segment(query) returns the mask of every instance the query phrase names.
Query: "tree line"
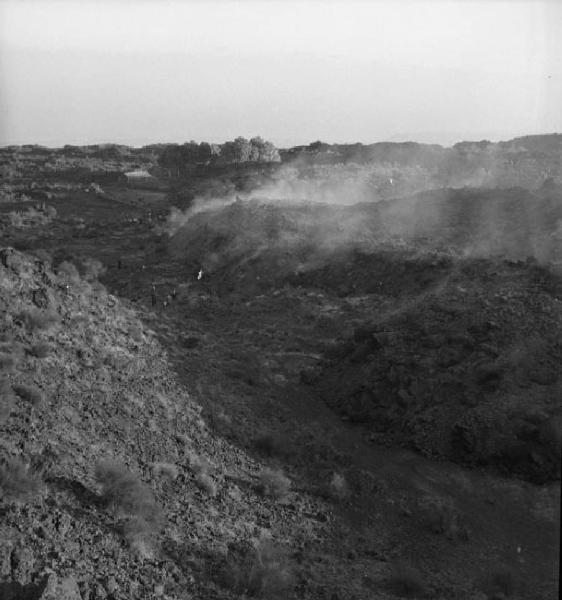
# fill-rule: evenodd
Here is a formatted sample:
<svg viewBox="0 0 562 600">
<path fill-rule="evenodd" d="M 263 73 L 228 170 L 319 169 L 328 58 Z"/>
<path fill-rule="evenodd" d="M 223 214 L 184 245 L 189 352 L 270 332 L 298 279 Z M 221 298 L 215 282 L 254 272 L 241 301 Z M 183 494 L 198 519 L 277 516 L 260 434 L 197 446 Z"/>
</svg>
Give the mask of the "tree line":
<svg viewBox="0 0 562 600">
<path fill-rule="evenodd" d="M 238 137 L 232 141 L 228 141 L 222 144 L 213 144 L 206 142 L 199 143 L 192 141 L 182 144 L 167 145 L 162 151 L 158 159 L 158 163 L 162 168 L 180 170 L 196 165 L 209 165 L 213 164 L 224 165 L 246 163 L 262 163 L 281 162 L 279 151 L 272 143 L 264 140 L 260 137 L 255 137 L 248 140 L 243 137 Z"/>
</svg>

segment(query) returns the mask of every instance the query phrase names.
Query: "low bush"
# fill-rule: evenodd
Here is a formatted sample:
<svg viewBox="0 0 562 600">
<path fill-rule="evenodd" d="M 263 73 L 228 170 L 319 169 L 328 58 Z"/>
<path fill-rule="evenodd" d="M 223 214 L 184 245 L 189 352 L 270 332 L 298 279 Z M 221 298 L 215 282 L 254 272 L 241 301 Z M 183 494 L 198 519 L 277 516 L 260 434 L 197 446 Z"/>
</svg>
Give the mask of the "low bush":
<svg viewBox="0 0 562 600">
<path fill-rule="evenodd" d="M 62 261 L 58 266 L 56 271 L 58 276 L 60 280 L 67 284 L 71 283 L 75 284 L 80 282 L 80 275 L 76 266 L 72 263 L 68 261 Z"/>
<path fill-rule="evenodd" d="M 86 258 L 81 261 L 81 269 L 82 275 L 85 280 L 89 282 L 95 281 L 107 271 L 104 265 L 99 260 L 90 258 Z"/>
<path fill-rule="evenodd" d="M 280 470 L 277 470 L 266 468 L 259 474 L 259 484 L 258 489 L 262 495 L 271 497 L 277 499 L 281 499 L 287 496 L 290 490 L 291 482 Z"/>
<path fill-rule="evenodd" d="M 35 257 L 42 262 L 46 264 L 50 265 L 52 261 L 52 257 L 51 255 L 47 250 L 43 249 L 37 249 L 32 252 Z"/>
<path fill-rule="evenodd" d="M 29 403 L 34 407 L 40 406 L 44 401 L 44 396 L 41 390 L 35 386 L 23 384 L 17 384 L 13 386 L 13 391 L 23 400 Z"/>
<path fill-rule="evenodd" d="M 266 598 L 287 598 L 295 582 L 294 575 L 284 554 L 271 540 L 262 538 L 256 543 L 255 547 L 247 549 L 237 555 L 231 554 L 227 557 L 226 565 L 223 573 L 222 584 L 238 595 L 246 594 L 253 597 Z"/>
<path fill-rule="evenodd" d="M 55 325 L 59 320 L 59 316 L 54 309 L 41 310 L 32 308 L 33 309 L 24 309 L 19 315 L 19 317 L 30 331 L 45 330 Z"/>
<path fill-rule="evenodd" d="M 212 465 L 208 460 L 199 456 L 192 451 L 187 451 L 187 464 L 189 469 L 196 475 L 200 473 L 208 473 L 211 469 Z"/>
<path fill-rule="evenodd" d="M 41 359 L 46 358 L 49 354 L 51 350 L 51 346 L 46 342 L 39 342 L 32 345 L 29 350 L 29 354 L 37 358 Z"/>
<path fill-rule="evenodd" d="M 215 483 L 211 477 L 207 473 L 203 472 L 199 472 L 196 476 L 195 480 L 199 488 L 206 492 L 209 495 L 213 497 L 217 495 L 217 487 Z"/>
<path fill-rule="evenodd" d="M 12 458 L 7 460 L 4 464 L 0 465 L 0 489 L 2 493 L 2 497 L 9 500 L 21 502 L 26 500 L 31 496 L 39 494 L 42 488 L 42 482 L 38 475 L 32 471 L 23 463 L 21 459 Z"/>
<path fill-rule="evenodd" d="M 129 471 L 125 465 L 116 461 L 104 460 L 97 463 L 94 476 L 102 488 L 102 499 L 105 504 L 118 512 L 144 520 L 149 529 L 154 529 L 160 526 L 162 515 L 161 511 L 155 500 L 153 493 L 148 486 L 140 481 L 136 475 Z"/>
<path fill-rule="evenodd" d="M 179 473 L 178 467 L 174 464 L 170 463 L 159 462 L 155 462 L 150 465 L 152 471 L 155 476 L 161 476 L 169 480 L 173 481 L 178 477 Z"/>
<path fill-rule="evenodd" d="M 337 500 L 343 500 L 349 496 L 349 488 L 344 476 L 336 472 L 334 472 L 329 484 L 328 489 L 328 493 L 331 498 Z"/>
</svg>

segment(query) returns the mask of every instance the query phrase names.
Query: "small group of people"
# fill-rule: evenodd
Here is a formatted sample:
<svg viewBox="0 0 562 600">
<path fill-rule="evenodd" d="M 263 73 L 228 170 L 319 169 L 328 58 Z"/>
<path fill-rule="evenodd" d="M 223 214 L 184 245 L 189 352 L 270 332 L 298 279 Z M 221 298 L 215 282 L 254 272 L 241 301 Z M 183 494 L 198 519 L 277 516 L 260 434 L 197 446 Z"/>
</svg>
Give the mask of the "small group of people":
<svg viewBox="0 0 562 600">
<path fill-rule="evenodd" d="M 167 294 L 164 299 L 162 303 L 163 307 L 167 307 L 170 303 L 176 299 L 177 295 L 177 289 L 174 287 L 171 293 Z M 151 303 L 152 307 L 156 307 L 158 303 L 158 296 L 155 282 L 153 283 L 151 285 Z M 201 281 L 203 277 L 204 272 L 202 267 L 199 267 L 196 271 L 193 276 L 197 281 Z"/>
<path fill-rule="evenodd" d="M 175 287 L 171 293 L 166 295 L 165 299 L 163 302 L 163 307 L 167 307 L 172 301 L 176 299 L 177 295 L 177 291 Z M 151 284 L 151 304 L 154 308 L 157 304 L 157 292 L 155 284 Z"/>
</svg>

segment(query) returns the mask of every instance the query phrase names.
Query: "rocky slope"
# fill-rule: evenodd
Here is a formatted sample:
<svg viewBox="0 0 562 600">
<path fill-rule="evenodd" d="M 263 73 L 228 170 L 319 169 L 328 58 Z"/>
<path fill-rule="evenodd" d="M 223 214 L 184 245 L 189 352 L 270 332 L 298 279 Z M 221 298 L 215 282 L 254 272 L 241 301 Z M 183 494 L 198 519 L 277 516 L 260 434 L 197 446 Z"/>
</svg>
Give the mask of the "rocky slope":
<svg viewBox="0 0 562 600">
<path fill-rule="evenodd" d="M 428 456 L 446 458 L 474 465 L 494 464 L 512 475 L 520 475 L 539 482 L 560 478 L 560 435 L 562 416 L 560 409 L 562 349 L 559 342 L 562 329 L 561 281 L 541 267 L 510 261 L 462 260 L 436 283 L 427 285 L 424 292 L 382 314 L 373 308 L 372 318 L 358 325 L 352 337 L 330 348 L 324 365 L 314 384 L 319 394 L 333 407 L 353 420 L 370 424 L 374 439 L 410 445 Z M 396 294 L 391 282 L 403 273 L 388 273 L 380 279 L 379 295 Z M 418 262 L 417 267 L 423 271 L 424 265 Z"/>
<path fill-rule="evenodd" d="M 71 267 L 60 266 L 55 275 L 49 264 L 7 248 L 0 252 L 1 415 L 0 432 L 0 598 L 8 600 L 27 599 L 230 598 L 245 593 L 291 596 L 297 588 L 299 597 L 308 597 L 310 582 L 289 575 L 287 557 L 326 532 L 329 510 L 321 500 L 274 487 L 280 483 L 260 476 L 264 466 L 210 432 L 197 407 L 168 369 L 166 353 L 137 317 L 99 284 L 81 279 Z"/>
</svg>

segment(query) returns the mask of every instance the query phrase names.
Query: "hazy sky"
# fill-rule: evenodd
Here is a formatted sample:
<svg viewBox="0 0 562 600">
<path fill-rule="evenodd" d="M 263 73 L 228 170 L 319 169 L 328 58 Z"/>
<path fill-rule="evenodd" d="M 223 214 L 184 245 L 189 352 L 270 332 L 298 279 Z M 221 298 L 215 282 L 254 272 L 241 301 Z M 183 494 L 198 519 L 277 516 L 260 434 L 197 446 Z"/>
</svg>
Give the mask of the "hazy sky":
<svg viewBox="0 0 562 600">
<path fill-rule="evenodd" d="M 137 145 L 159 141 L 205 140 L 219 142 L 236 137 L 260 135 L 281 146 L 314 141 L 346 142 L 408 139 L 449 143 L 462 139 L 505 139 L 519 134 L 562 131 L 562 0 L 488 0 L 286 1 L 127 1 L 0 1 L 0 144 L 35 143 L 50 145 L 115 142 Z"/>
</svg>

